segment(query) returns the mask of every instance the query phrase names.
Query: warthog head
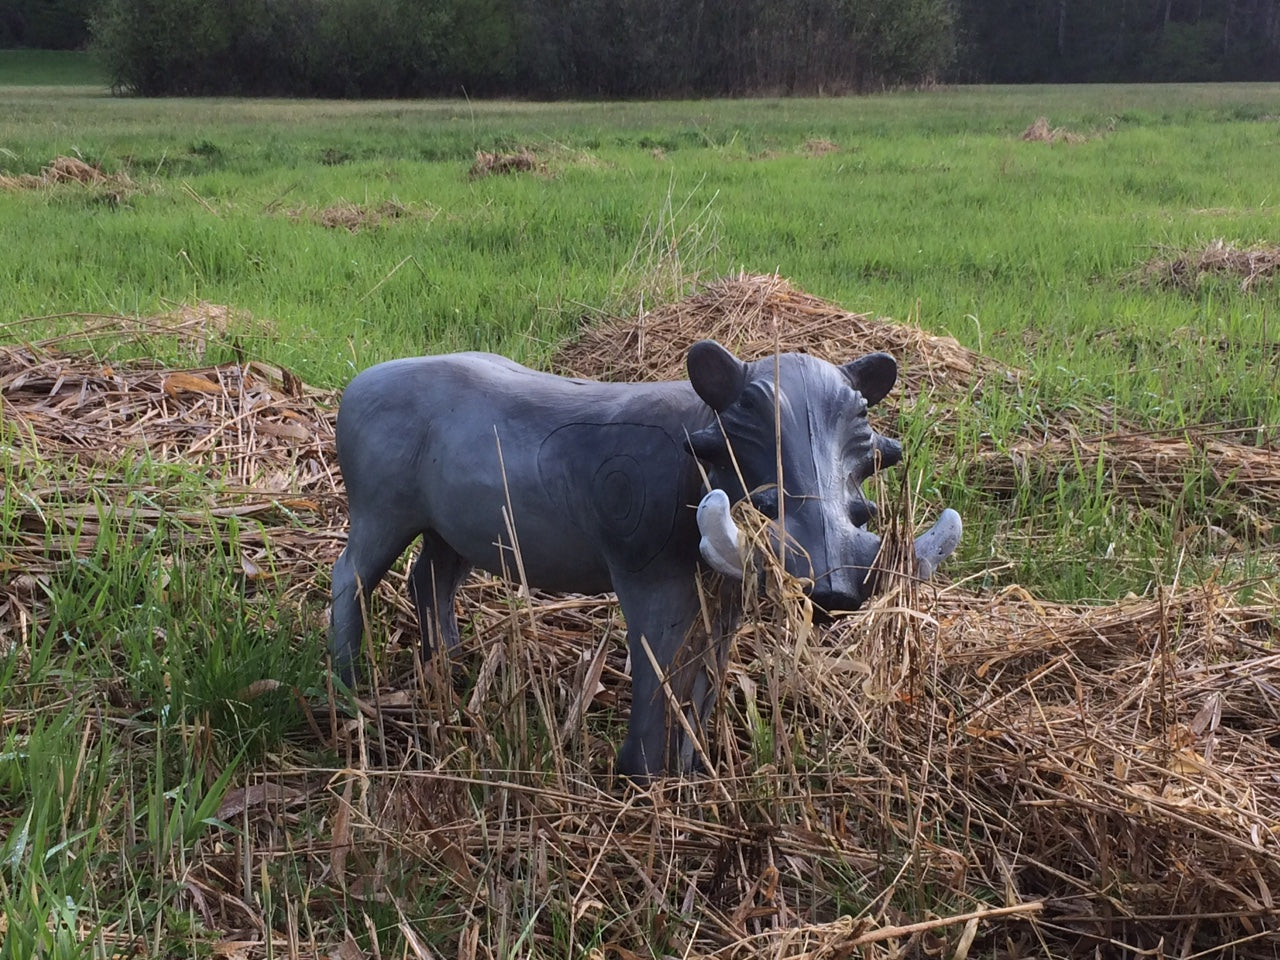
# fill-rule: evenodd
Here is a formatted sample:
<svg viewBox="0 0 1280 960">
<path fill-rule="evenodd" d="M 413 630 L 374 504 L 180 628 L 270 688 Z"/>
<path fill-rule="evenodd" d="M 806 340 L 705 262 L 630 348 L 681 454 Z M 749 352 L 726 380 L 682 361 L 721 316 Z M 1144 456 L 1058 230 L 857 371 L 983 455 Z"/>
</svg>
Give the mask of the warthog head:
<svg viewBox="0 0 1280 960">
<path fill-rule="evenodd" d="M 884 398 L 896 382 L 897 364 L 889 354 L 873 353 L 839 367 L 806 354 L 786 354 L 745 364 L 714 341 L 700 341 L 688 351 L 688 370 L 695 392 L 718 414 L 718 422 L 689 436 L 689 449 L 705 465 L 712 488 L 698 508 L 702 558 L 723 574 L 742 579 L 743 565 L 739 532 L 729 514 L 731 504 L 748 495 L 756 508 L 776 522 L 774 549 L 785 543 L 783 555 L 787 572 L 812 582 L 811 598 L 818 609 L 830 613 L 857 609 L 874 590 L 873 569 L 881 539 L 866 529 L 877 508 L 862 488 L 875 471 L 900 462 L 902 445 L 877 433 L 868 422 L 867 409 Z M 961 533 L 960 517 L 947 509 L 934 527 L 916 540 L 917 570 L 925 578 L 957 547 Z"/>
</svg>

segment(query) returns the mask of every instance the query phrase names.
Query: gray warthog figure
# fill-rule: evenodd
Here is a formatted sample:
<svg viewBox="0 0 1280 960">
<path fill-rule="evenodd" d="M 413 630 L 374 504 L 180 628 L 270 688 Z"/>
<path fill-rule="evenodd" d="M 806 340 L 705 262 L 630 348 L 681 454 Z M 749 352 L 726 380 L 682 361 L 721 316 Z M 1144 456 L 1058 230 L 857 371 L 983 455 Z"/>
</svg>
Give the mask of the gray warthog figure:
<svg viewBox="0 0 1280 960">
<path fill-rule="evenodd" d="M 499 356 L 471 353 L 395 360 L 365 370 L 346 387 L 337 419 L 337 452 L 349 499 L 350 537 L 333 571 L 330 652 L 335 669 L 346 682 L 353 680 L 369 593 L 414 538 L 423 542 L 409 581 L 423 632 L 424 654 L 440 642 L 449 650 L 460 642 L 454 595 L 471 567 L 479 567 L 551 591 L 616 592 L 626 621 L 634 686 L 629 731 L 617 758 L 620 772 L 637 777 L 691 769 L 695 750 L 671 710 L 656 665 L 667 673 L 691 629 L 702 621 L 695 573 L 700 562 L 741 582 L 744 564 L 729 505 L 744 496 L 786 528 L 774 532 L 789 572 L 811 581 L 813 603 L 827 612 L 856 610 L 875 588 L 872 569 L 881 541 L 865 528 L 875 509 L 861 489 L 872 473 L 901 459 L 901 446 L 871 429 L 866 408 L 884 398 L 897 379 L 896 362 L 887 354 L 871 354 L 839 367 L 802 353 L 744 363 L 712 340 L 689 348 L 687 382 L 620 384 L 568 379 L 531 370 Z M 961 519 L 951 510 L 915 542 L 919 573 L 928 577 L 960 541 Z M 704 666 L 701 675 L 685 685 L 687 715 L 698 732 L 717 691 Z M 711 649 L 723 649 L 738 620 L 739 588 L 724 587 L 726 606 L 712 624 Z"/>
</svg>

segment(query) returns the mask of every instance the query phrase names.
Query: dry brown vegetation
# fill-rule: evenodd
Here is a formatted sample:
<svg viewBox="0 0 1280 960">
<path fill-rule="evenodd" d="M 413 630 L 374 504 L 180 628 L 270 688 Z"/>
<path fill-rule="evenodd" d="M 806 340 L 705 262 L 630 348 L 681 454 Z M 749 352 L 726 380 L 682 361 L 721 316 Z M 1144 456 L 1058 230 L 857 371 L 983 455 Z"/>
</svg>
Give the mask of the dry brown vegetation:
<svg viewBox="0 0 1280 960">
<path fill-rule="evenodd" d="M 998 448 L 992 445 L 976 453 L 984 488 L 995 494 L 1010 493 L 1020 485 L 1035 484 L 1035 476 L 1052 478 L 1066 468 L 1089 475 L 1102 466 L 1113 489 L 1132 503 L 1157 508 L 1177 503 L 1188 477 L 1201 476 L 1224 506 L 1224 520 L 1230 526 L 1200 531 L 1230 542 L 1237 538 L 1266 542 L 1273 539 L 1280 512 L 1280 453 L 1273 446 L 1248 444 L 1205 430 L 1184 432 L 1176 437 L 1137 432 L 1112 434 L 1093 438 L 1071 437 L 1016 441 Z"/>
<path fill-rule="evenodd" d="M 133 190 L 135 185 L 127 173 L 106 174 L 99 168 L 74 157 L 58 156 L 37 175 L 25 174 L 14 176 L 0 175 L 0 190 L 29 190 L 71 184 L 100 188 L 119 198 Z"/>
<path fill-rule="evenodd" d="M 469 176 L 473 179 L 485 176 L 517 173 L 522 172 L 546 172 L 546 165 L 528 148 L 522 147 L 515 152 L 492 152 L 477 150 L 473 164 L 469 171 Z"/>
<path fill-rule="evenodd" d="M 288 212 L 292 219 L 309 221 L 329 229 L 344 229 L 352 233 L 410 217 L 424 217 L 429 220 L 436 213 L 432 208 L 423 209 L 415 205 L 389 200 L 374 204 L 360 204 L 342 200 L 321 208 L 298 208 Z"/>
<path fill-rule="evenodd" d="M 840 146 L 831 140 L 823 138 L 812 138 L 804 142 L 802 147 L 802 151 L 806 156 L 815 157 L 821 157 L 841 150 Z"/>
<path fill-rule="evenodd" d="M 1021 139 L 1026 142 L 1040 142 L 1049 143 L 1064 142 L 1070 144 L 1084 143 L 1088 138 L 1084 135 L 1067 130 L 1062 127 L 1051 127 L 1047 117 L 1040 116 L 1022 133 Z"/>
<path fill-rule="evenodd" d="M 856 314 L 795 288 L 784 278 L 774 275 L 742 274 L 710 283 L 692 295 L 632 317 L 614 318 L 592 323 L 551 359 L 556 372 L 599 379 L 639 381 L 683 378 L 687 345 L 701 338 L 716 339 L 741 357 L 764 357 L 776 349 L 805 351 L 836 363 L 879 349 L 894 354 L 902 365 L 901 385 L 885 403 L 910 402 L 922 394 L 977 389 L 989 378 L 1003 379 L 1015 376 L 949 338 L 932 335 L 915 326 L 865 314 Z"/>
<path fill-rule="evenodd" d="M 900 383 L 876 414 L 890 420 L 898 406 L 927 402 L 932 425 L 944 424 L 955 416 L 951 400 L 990 389 L 1016 389 L 1023 375 L 961 346 L 953 339 L 930 334 L 913 325 L 849 311 L 798 289 L 779 276 L 743 274 L 710 283 L 690 296 L 635 316 L 593 322 L 552 358 L 552 368 L 567 375 L 614 380 L 653 380 L 682 378 L 686 345 L 702 336 L 719 340 L 740 356 L 764 357 L 777 348 L 806 351 L 835 363 L 878 349 L 894 354 L 901 366 Z M 992 438 L 974 452 L 972 465 L 984 488 L 998 496 L 1035 482 L 1052 482 L 1063 470 L 1093 474 L 1101 464 L 1116 491 L 1148 507 L 1177 503 L 1188 476 L 1203 475 L 1226 507 L 1227 537 L 1272 538 L 1280 511 L 1280 455 L 1271 436 L 1241 437 L 1236 430 L 1207 426 L 1189 427 L 1173 435 L 1152 434 L 1138 425 L 1114 421 L 1107 433 L 1084 433 L 1068 414 L 1056 414 L 1046 421 L 1025 426 L 1026 435 Z M 945 431 L 935 431 L 939 444 L 949 442 Z"/>
<path fill-rule="evenodd" d="M 315 560 L 316 539 L 337 542 L 342 514 L 332 460 L 332 395 L 310 389 L 288 371 L 256 360 L 177 370 L 142 361 L 111 362 L 62 352 L 57 341 L 22 347 L 0 347 L 0 414 L 18 442 L 10 462 L 31 508 L 10 547 L 9 565 L 21 573 L 0 591 L 0 632 L 15 630 L 24 635 L 39 618 L 31 591 L 37 580 L 51 576 L 68 561 L 93 550 L 101 518 L 99 506 L 108 505 L 116 520 L 135 520 L 142 531 L 164 519 L 192 523 L 211 537 L 220 535 L 219 522 L 229 517 L 252 519 L 238 544 L 243 571 L 256 577 L 268 566 L 283 582 L 314 577 L 323 561 Z M 174 338 L 189 345 L 227 336 L 227 309 L 203 304 L 135 323 L 133 336 Z M 122 466 L 143 458 L 183 465 L 208 484 L 194 496 L 188 488 L 166 487 L 143 488 L 122 478 Z M 125 318 L 101 317 L 95 329 L 99 337 L 118 337 Z M 300 538 L 294 529 L 296 517 L 305 517 L 309 530 Z"/>
<path fill-rule="evenodd" d="M 1271 280 L 1280 275 L 1280 245 L 1263 243 L 1243 248 L 1219 238 L 1213 240 L 1202 249 L 1184 250 L 1163 249 L 1140 267 L 1136 274 L 1138 281 L 1194 292 L 1209 278 L 1222 277 L 1238 281 L 1240 289 L 1247 292 L 1253 289 L 1262 281 Z"/>
<path fill-rule="evenodd" d="M 621 620 L 611 597 L 526 597 L 479 576 L 463 592 L 467 682 L 459 688 L 413 665 L 417 634 L 400 577 L 379 593 L 373 680 L 348 718 L 337 703 L 312 703 L 315 736 L 341 757 L 333 769 L 275 756 L 271 771 L 230 791 L 218 816 L 243 830 L 240 841 L 217 832 L 171 869 L 205 923 L 244 956 L 359 956 L 344 929 L 360 928 L 359 910 L 399 908 L 387 892 L 407 878 L 440 891 L 428 928 L 458 929 L 457 956 L 495 957 L 567 944 L 592 957 L 683 956 L 788 960 L 847 957 L 1152 955 L 1184 956 L 1229 943 L 1236 957 L 1271 957 L 1280 945 L 1274 898 L 1280 879 L 1280 597 L 1264 588 L 1247 604 L 1227 585 L 1178 586 L 1104 607 L 1046 603 L 1015 587 L 993 594 L 911 580 L 907 544 L 920 518 L 909 490 L 881 491 L 885 592 L 858 615 L 818 629 L 798 606 L 771 609 L 740 632 L 708 743 L 715 774 L 640 790 L 611 779 L 612 740 L 628 702 Z M 185 370 L 101 361 L 51 343 L 0 350 L 0 407 L 28 483 L 22 540 L 6 563 L 21 574 L 0 588 L 0 631 L 19 637 L 41 618 L 38 585 L 86 543 L 66 527 L 93 518 L 94 496 L 149 522 L 159 508 L 180 512 L 211 537 L 226 510 L 247 518 L 238 545 L 246 578 L 314 610 L 343 537 L 342 495 L 332 451 L 333 393 L 312 390 L 286 371 L 250 360 Z M 905 325 L 847 313 L 770 276 L 723 280 L 670 307 L 590 329 L 555 358 L 562 371 L 646 380 L 679 375 L 689 340 L 713 335 L 745 357 L 798 348 L 841 360 L 872 349 L 893 350 L 904 364 L 903 402 L 953 390 L 1004 389 L 1013 375 L 953 342 Z M 111 481 L 111 463 L 145 454 L 211 478 L 202 503 L 166 502 L 163 489 L 143 500 Z M 285 860 L 307 881 L 308 897 L 289 903 L 292 928 L 273 927 L 245 884 Z M 1225 494 L 1274 516 L 1278 455 L 1257 449 L 1232 467 Z M 1155 499 L 1176 445 L 1132 438 L 1098 444 L 1110 463 L 1139 464 L 1133 486 Z M 1012 485 L 1020 462 L 1080 455 L 1044 445 L 989 454 Z M 413 930 L 423 919 L 399 914 L 407 956 L 437 956 Z M 161 325 L 164 336 L 191 335 L 192 319 Z M 320 656 L 322 626 L 299 649 Z M 1209 451 L 1215 465 L 1242 452 Z M 57 490 L 39 480 L 56 466 Z"/>
</svg>

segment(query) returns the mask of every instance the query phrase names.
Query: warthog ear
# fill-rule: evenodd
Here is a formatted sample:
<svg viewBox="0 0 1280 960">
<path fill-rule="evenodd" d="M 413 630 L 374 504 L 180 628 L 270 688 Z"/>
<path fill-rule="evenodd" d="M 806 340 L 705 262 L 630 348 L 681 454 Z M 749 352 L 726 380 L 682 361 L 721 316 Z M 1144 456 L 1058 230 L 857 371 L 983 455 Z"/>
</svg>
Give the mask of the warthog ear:
<svg viewBox="0 0 1280 960">
<path fill-rule="evenodd" d="M 732 405 L 741 394 L 747 382 L 747 365 L 735 357 L 729 351 L 713 340 L 703 340 L 691 345 L 687 357 L 687 369 L 691 383 L 698 396 L 714 410 L 720 412 Z"/>
<path fill-rule="evenodd" d="M 897 362 L 890 354 L 880 352 L 867 355 L 846 364 L 841 368 L 853 387 L 861 393 L 869 406 L 874 405 L 882 400 L 891 390 L 897 379 Z"/>
</svg>

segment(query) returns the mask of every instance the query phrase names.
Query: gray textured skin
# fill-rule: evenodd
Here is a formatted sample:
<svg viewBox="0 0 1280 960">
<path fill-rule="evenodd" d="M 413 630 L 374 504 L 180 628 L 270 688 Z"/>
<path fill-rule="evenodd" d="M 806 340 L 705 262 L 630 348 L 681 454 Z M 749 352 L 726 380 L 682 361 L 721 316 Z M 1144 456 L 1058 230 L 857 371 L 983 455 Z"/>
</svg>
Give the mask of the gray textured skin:
<svg viewBox="0 0 1280 960">
<path fill-rule="evenodd" d="M 814 601 L 828 610 L 854 610 L 867 596 L 879 539 L 863 528 L 874 509 L 860 487 L 876 468 L 898 461 L 901 447 L 871 431 L 865 409 L 888 393 L 897 375 L 893 358 L 878 353 L 839 367 L 800 353 L 778 357 L 780 393 L 775 392 L 775 357 L 744 365 L 716 343 L 702 340 L 688 352 L 689 383 L 615 384 L 562 378 L 533 371 L 499 356 L 471 353 L 395 360 L 357 375 L 343 394 L 337 422 L 338 457 L 349 497 L 351 533 L 334 570 L 330 651 L 334 668 L 347 683 L 354 677 L 369 593 L 414 538 L 424 540 L 409 583 L 422 625 L 424 653 L 442 641 L 447 650 L 460 642 L 453 596 L 468 571 L 475 566 L 551 591 L 616 592 L 627 623 L 634 686 L 629 732 L 619 754 L 619 770 L 634 777 L 693 767 L 693 747 L 668 715 L 667 700 L 640 640 L 643 635 L 663 671 L 671 667 L 687 634 L 702 624 L 695 581 L 700 539 L 694 508 L 706 491 L 691 449 L 732 501 L 751 491 L 757 505 L 777 518 L 778 438 L 782 464 L 788 568 L 814 580 Z M 715 687 L 697 664 L 682 687 L 687 715 L 696 731 L 711 706 Z M 737 620 L 736 585 L 726 581 L 724 615 L 712 625 L 710 649 L 721 659 Z M 775 396 L 782 420 L 775 425 Z"/>
</svg>

